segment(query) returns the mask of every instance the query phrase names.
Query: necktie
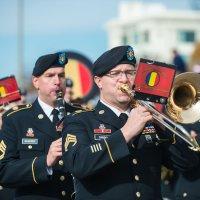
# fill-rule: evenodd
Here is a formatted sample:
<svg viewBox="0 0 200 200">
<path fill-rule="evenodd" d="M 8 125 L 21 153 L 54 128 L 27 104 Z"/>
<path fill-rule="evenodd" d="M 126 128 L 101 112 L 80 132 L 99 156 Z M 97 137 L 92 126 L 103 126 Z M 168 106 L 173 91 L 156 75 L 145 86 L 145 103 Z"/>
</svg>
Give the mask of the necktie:
<svg viewBox="0 0 200 200">
<path fill-rule="evenodd" d="M 119 118 L 121 122 L 121 123 L 123 127 L 126 122 L 128 118 L 128 115 L 125 113 L 121 113 L 119 117 Z"/>
<path fill-rule="evenodd" d="M 59 120 L 58 116 L 59 112 L 57 109 L 53 109 L 52 113 L 53 117 L 53 121 L 52 121 L 55 126 L 56 126 L 59 121 Z"/>
</svg>

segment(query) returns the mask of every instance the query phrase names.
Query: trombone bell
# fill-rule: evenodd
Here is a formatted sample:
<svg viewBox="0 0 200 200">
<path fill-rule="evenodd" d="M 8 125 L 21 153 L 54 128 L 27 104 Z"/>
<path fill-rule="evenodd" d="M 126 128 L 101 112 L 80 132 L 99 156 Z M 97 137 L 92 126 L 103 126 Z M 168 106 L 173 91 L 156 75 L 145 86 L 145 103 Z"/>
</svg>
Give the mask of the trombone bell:
<svg viewBox="0 0 200 200">
<path fill-rule="evenodd" d="M 200 151 L 200 147 L 196 140 L 188 133 L 186 129 L 185 129 L 179 124 L 173 121 L 165 115 L 159 112 L 149 103 L 145 101 L 139 100 L 135 100 L 134 97 L 134 91 L 130 89 L 128 85 L 126 84 L 122 84 L 119 88 L 122 92 L 126 93 L 130 98 L 131 99 L 131 103 L 134 102 L 134 105 L 138 105 L 139 104 L 146 107 L 152 114 L 153 118 L 168 129 L 173 133 L 181 138 L 191 146 L 188 147 L 194 151 Z"/>
<path fill-rule="evenodd" d="M 200 119 L 200 103 L 199 99 L 200 91 L 200 74 L 195 73 L 191 72 L 188 72 L 180 74 L 179 75 L 175 77 L 170 96 L 168 100 L 168 102 L 166 106 L 166 111 L 169 116 L 175 121 L 184 124 L 194 123 Z"/>
</svg>

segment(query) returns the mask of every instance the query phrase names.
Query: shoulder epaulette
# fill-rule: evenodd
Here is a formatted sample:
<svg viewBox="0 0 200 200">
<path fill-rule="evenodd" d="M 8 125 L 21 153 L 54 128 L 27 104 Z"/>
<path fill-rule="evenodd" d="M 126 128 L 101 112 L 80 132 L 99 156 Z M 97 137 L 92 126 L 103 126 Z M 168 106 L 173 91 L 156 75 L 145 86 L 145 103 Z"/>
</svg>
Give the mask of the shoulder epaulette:
<svg viewBox="0 0 200 200">
<path fill-rule="evenodd" d="M 94 110 L 87 110 L 79 109 L 81 110 L 77 110 L 72 113 L 72 116 L 82 113 L 86 112 L 90 112 Z"/>
<path fill-rule="evenodd" d="M 26 104 L 22 105 L 18 105 L 13 107 L 7 111 L 4 115 L 4 116 L 8 116 L 13 114 L 14 113 L 18 112 L 22 110 L 28 109 L 32 107 L 32 104 Z"/>
<path fill-rule="evenodd" d="M 93 110 L 88 107 L 87 106 L 76 103 L 71 103 L 71 106 L 79 109 L 77 111 L 81 110 L 84 111 L 91 111 Z"/>
</svg>

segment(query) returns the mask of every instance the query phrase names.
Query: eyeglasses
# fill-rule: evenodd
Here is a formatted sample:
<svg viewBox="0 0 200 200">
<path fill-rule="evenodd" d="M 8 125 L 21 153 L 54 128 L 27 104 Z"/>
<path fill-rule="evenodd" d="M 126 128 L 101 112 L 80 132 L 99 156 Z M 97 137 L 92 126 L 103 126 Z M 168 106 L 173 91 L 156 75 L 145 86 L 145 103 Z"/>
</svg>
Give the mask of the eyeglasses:
<svg viewBox="0 0 200 200">
<path fill-rule="evenodd" d="M 121 78 L 123 74 L 128 78 L 133 78 L 135 76 L 136 72 L 136 70 L 130 70 L 122 71 L 114 70 L 109 72 L 106 74 L 106 75 L 112 78 Z"/>
</svg>

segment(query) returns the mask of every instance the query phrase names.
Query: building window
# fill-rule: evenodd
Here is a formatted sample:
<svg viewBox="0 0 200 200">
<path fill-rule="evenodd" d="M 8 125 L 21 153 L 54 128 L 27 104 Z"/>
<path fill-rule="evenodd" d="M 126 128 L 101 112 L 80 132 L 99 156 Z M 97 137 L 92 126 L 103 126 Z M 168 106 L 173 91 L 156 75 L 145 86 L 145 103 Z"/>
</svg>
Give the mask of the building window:
<svg viewBox="0 0 200 200">
<path fill-rule="evenodd" d="M 193 31 L 179 31 L 178 35 L 179 41 L 184 42 L 194 42 L 195 40 L 195 32 Z"/>
<path fill-rule="evenodd" d="M 123 35 L 122 40 L 122 42 L 125 46 L 128 42 L 128 39 L 126 35 Z"/>
<path fill-rule="evenodd" d="M 139 42 L 139 34 L 136 32 L 134 32 L 133 35 L 133 42 L 134 44 L 138 44 Z"/>
<path fill-rule="evenodd" d="M 144 36 L 143 34 L 144 38 L 142 39 L 144 39 L 144 43 L 148 43 L 149 41 L 149 31 L 145 30 L 147 31 L 144 31 Z"/>
</svg>

